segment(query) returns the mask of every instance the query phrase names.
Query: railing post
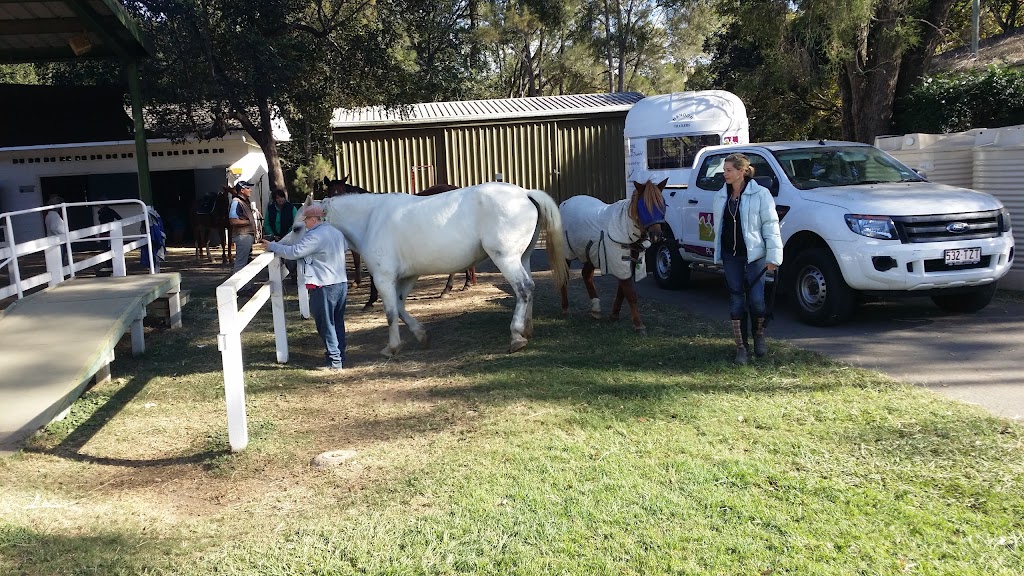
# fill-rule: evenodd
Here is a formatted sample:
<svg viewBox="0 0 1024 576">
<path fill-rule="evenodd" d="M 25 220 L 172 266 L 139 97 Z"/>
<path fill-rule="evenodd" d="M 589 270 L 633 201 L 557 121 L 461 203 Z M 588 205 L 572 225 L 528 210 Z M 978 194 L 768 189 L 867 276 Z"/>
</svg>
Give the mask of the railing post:
<svg viewBox="0 0 1024 576">
<path fill-rule="evenodd" d="M 233 452 L 238 452 L 244 449 L 249 442 L 246 416 L 244 382 L 240 330 L 238 319 L 236 288 L 232 285 L 222 285 L 217 287 L 218 318 L 221 329 L 218 344 L 222 357 L 228 426 L 229 444 Z"/>
<path fill-rule="evenodd" d="M 48 285 L 53 288 L 64 280 L 63 262 L 62 255 L 62 249 L 65 244 L 60 244 L 55 246 L 51 246 L 44 249 L 44 254 L 47 272 L 49 273 L 50 277 Z"/>
<path fill-rule="evenodd" d="M 110 249 L 112 253 L 111 263 L 112 265 L 112 275 L 118 277 L 122 277 L 127 275 L 127 270 L 124 251 L 123 232 L 122 227 L 119 220 L 116 225 L 110 232 Z"/>
</svg>

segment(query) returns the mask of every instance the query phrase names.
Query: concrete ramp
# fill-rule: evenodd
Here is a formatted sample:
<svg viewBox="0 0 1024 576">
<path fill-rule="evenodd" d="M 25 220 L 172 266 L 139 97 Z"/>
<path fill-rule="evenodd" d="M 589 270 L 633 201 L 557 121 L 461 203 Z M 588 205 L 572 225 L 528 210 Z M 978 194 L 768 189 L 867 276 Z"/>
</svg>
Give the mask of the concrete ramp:
<svg viewBox="0 0 1024 576">
<path fill-rule="evenodd" d="M 114 348 L 126 332 L 132 331 L 133 354 L 139 355 L 144 351 L 142 320 L 148 304 L 166 295 L 171 297 L 171 326 L 180 327 L 180 308 L 177 298 L 180 287 L 180 276 L 177 272 L 118 277 L 73 279 L 29 296 L 13 304 L 0 313 L 0 451 L 16 450 L 19 442 L 52 420 L 75 401 L 95 376 L 97 381 L 107 380 Z"/>
</svg>

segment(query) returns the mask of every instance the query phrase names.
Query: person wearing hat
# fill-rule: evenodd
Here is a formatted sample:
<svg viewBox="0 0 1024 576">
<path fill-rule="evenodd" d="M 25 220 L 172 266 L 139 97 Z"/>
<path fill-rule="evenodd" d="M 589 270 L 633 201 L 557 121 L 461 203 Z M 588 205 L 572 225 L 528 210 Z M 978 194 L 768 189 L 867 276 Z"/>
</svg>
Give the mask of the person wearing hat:
<svg viewBox="0 0 1024 576">
<path fill-rule="evenodd" d="M 236 254 L 233 270 L 236 273 L 248 264 L 256 234 L 255 221 L 249 197 L 252 185 L 246 181 L 240 181 L 235 184 L 229 211 L 229 223 L 231 228 L 232 240 L 235 246 Z M 247 284 L 242 291 L 250 290 L 251 285 Z"/>
<path fill-rule="evenodd" d="M 347 298 L 347 279 L 345 253 L 347 248 L 345 238 L 339 230 L 324 221 L 324 208 L 317 203 L 306 207 L 302 214 L 306 231 L 292 246 L 276 242 L 261 241 L 264 248 L 283 258 L 297 260 L 301 263 L 309 294 L 310 311 L 314 318 L 318 333 L 324 343 L 326 363 L 323 369 L 340 370 L 344 366 L 346 345 L 344 315 Z"/>
</svg>

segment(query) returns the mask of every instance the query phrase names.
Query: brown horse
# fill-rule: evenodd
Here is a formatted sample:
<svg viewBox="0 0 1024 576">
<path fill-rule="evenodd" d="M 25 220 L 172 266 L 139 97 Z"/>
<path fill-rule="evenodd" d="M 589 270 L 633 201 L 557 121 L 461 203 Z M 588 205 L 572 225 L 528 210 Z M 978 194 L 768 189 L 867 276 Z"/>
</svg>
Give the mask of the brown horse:
<svg viewBox="0 0 1024 576">
<path fill-rule="evenodd" d="M 447 184 L 439 184 L 427 188 L 417 194 L 420 196 L 429 196 L 458 189 L 458 186 Z M 465 272 L 465 281 L 461 290 L 465 291 L 476 285 L 475 266 L 468 268 Z M 449 295 L 453 288 L 455 274 L 450 274 L 445 287 L 440 295 L 443 298 Z"/>
<path fill-rule="evenodd" d="M 667 183 L 667 179 L 658 184 L 633 182 L 635 189 L 630 197 L 609 205 L 592 196 L 573 196 L 559 206 L 564 233 L 564 245 L 567 262 L 578 258 L 583 264 L 582 275 L 591 303 L 590 314 L 595 318 L 601 318 L 600 300 L 593 279 L 594 271 L 600 266 L 602 272 L 619 279 L 610 318 L 617 321 L 624 300 L 628 302 L 634 330 L 641 335 L 646 335 L 646 329 L 639 315 L 634 280 L 638 271 L 637 266 L 640 255 L 652 242 L 660 239 L 665 216 L 665 203 L 662 193 Z M 568 315 L 569 305 L 567 288 L 564 284 L 560 289 L 562 313 Z"/>
<path fill-rule="evenodd" d="M 323 182 L 325 189 L 325 197 L 328 198 L 345 194 L 368 194 L 372 192 L 360 187 L 347 183 L 348 175 L 340 180 L 332 180 L 325 176 Z M 362 263 L 360 255 L 354 250 L 350 249 L 353 258 L 354 272 L 354 286 L 360 286 L 362 279 Z M 372 283 L 371 277 L 371 300 L 364 306 L 364 310 L 372 309 L 372 304 L 377 298 L 376 288 Z"/>
<path fill-rule="evenodd" d="M 229 263 L 232 259 L 232 244 L 228 232 L 229 228 L 228 217 L 232 187 L 223 187 L 219 193 L 209 193 L 202 197 L 198 197 L 194 199 L 192 208 L 195 245 L 195 257 L 197 261 L 201 261 L 204 248 L 207 262 L 212 260 L 209 244 L 214 232 L 219 240 L 222 252 L 222 263 Z"/>
</svg>

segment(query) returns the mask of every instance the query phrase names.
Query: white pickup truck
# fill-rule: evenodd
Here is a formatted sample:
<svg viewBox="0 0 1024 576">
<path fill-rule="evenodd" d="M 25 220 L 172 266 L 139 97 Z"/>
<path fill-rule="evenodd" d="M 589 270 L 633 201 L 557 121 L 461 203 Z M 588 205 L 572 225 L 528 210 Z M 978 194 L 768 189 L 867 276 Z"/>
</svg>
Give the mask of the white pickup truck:
<svg viewBox="0 0 1024 576">
<path fill-rule="evenodd" d="M 994 295 L 997 280 L 1008 272 L 1015 252 L 1009 213 L 998 199 L 986 193 L 932 183 L 875 147 L 860 143 L 833 141 L 808 141 L 709 146 L 697 154 L 686 186 L 668 186 L 664 191 L 667 207 L 668 233 L 664 241 L 652 247 L 647 259 L 658 286 L 673 290 L 687 286 L 692 265 L 713 265 L 714 221 L 712 198 L 723 186 L 723 161 L 730 153 L 744 153 L 755 169 L 755 179 L 775 195 L 784 249 L 784 262 L 779 271 L 779 294 L 789 296 L 802 322 L 818 326 L 838 325 L 851 317 L 861 297 L 928 296 L 945 310 L 972 312 L 986 307 Z"/>
</svg>

